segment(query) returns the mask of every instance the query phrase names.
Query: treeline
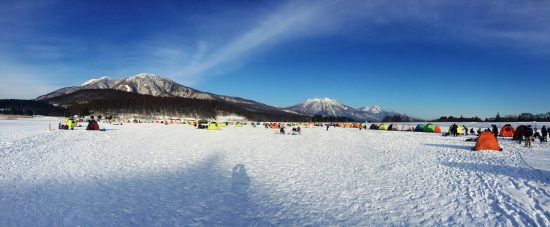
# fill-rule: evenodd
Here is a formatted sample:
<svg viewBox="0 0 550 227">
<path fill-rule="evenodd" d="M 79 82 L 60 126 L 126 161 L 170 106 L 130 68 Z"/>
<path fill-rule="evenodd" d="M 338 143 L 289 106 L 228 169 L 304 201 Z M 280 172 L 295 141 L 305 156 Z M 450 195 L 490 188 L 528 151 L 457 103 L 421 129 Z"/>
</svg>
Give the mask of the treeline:
<svg viewBox="0 0 550 227">
<path fill-rule="evenodd" d="M 101 114 L 105 116 L 117 116 L 123 114 L 134 114 L 156 116 L 160 115 L 165 116 L 187 116 L 199 118 L 214 118 L 220 115 L 239 115 L 255 121 L 309 121 L 310 117 L 289 113 L 282 111 L 264 111 L 260 110 L 254 111 L 242 108 L 233 103 L 215 100 L 195 99 L 176 97 L 160 97 L 138 94 L 115 90 L 84 90 L 69 94 L 46 100 L 64 106 L 70 114 L 88 115 L 95 114 Z"/>
<path fill-rule="evenodd" d="M 356 120 L 350 119 L 352 118 L 342 117 L 326 116 L 318 115 L 314 115 L 311 119 L 312 122 L 356 122 Z"/>
<path fill-rule="evenodd" d="M 544 114 L 540 114 L 522 113 L 518 115 L 514 115 L 500 116 L 499 112 L 495 117 L 491 118 L 480 119 L 479 117 L 467 118 L 469 117 L 453 117 L 455 116 L 441 117 L 433 122 L 530 122 L 534 121 L 541 122 L 550 122 L 550 112 Z"/>
<path fill-rule="evenodd" d="M 35 115 L 54 116 L 63 116 L 67 115 L 67 110 L 62 107 L 58 107 L 45 102 L 39 101 L 29 100 L 7 99 L 0 99 L 0 114 L 13 115 L 27 115 L 31 116 Z"/>
</svg>

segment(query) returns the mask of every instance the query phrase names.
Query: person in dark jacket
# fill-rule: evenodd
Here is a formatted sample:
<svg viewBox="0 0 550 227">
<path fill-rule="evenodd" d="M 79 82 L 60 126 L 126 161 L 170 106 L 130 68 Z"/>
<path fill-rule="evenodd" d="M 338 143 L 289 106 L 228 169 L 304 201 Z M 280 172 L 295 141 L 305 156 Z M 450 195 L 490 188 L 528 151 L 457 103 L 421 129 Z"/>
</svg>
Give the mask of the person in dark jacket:
<svg viewBox="0 0 550 227">
<path fill-rule="evenodd" d="M 470 130 L 470 134 L 475 135 L 475 133 L 474 128 L 471 128 Z"/>
<path fill-rule="evenodd" d="M 479 136 L 482 132 L 481 128 L 480 127 L 477 131 L 477 133 Z"/>
<path fill-rule="evenodd" d="M 456 137 L 458 134 L 458 125 L 454 124 L 452 126 L 451 124 L 450 131 L 451 135 Z"/>
<path fill-rule="evenodd" d="M 468 129 L 464 124 L 463 126 L 465 135 L 467 136 L 468 134 Z"/>
<path fill-rule="evenodd" d="M 531 147 L 532 138 L 533 134 L 533 130 L 530 125 L 524 130 L 525 144 L 526 147 Z"/>
<path fill-rule="evenodd" d="M 546 127 L 547 126 L 543 126 L 541 130 L 542 138 L 543 139 L 542 142 L 547 142 L 548 131 Z"/>
<path fill-rule="evenodd" d="M 496 139 L 497 137 L 498 139 L 498 130 L 497 126 L 493 124 L 492 127 L 492 131 Z"/>
</svg>

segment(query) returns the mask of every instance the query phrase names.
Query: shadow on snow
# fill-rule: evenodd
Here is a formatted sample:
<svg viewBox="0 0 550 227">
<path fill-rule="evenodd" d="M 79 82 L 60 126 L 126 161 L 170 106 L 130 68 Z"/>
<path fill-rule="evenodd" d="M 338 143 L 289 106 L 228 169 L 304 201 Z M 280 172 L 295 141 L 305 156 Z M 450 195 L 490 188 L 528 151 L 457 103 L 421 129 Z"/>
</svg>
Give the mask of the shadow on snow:
<svg viewBox="0 0 550 227">
<path fill-rule="evenodd" d="M 240 164 L 236 165 L 225 173 L 221 173 L 216 166 L 220 160 L 219 156 L 214 155 L 194 166 L 170 172 L 130 178 L 119 176 L 108 179 L 97 178 L 78 182 L 49 182 L 38 185 L 0 185 L 0 226 L 39 226 L 80 225 L 106 226 L 133 225 L 222 225 L 226 226 L 271 225 L 278 223 L 296 224 L 298 213 L 288 220 L 273 219 L 283 209 L 269 202 L 273 199 L 265 192 L 257 191 L 253 193 L 255 201 L 261 201 L 263 205 L 259 205 L 251 199 L 250 178 L 244 165 Z M 299 207 L 294 212 L 302 212 Z"/>
</svg>

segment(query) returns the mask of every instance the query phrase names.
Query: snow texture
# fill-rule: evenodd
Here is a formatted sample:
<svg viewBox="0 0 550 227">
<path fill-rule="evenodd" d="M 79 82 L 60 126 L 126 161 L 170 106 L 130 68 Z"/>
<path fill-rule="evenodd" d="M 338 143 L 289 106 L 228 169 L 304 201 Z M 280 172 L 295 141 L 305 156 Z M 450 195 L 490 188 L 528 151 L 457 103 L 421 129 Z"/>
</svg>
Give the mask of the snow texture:
<svg viewBox="0 0 550 227">
<path fill-rule="evenodd" d="M 465 141 L 465 137 L 445 137 L 431 133 L 398 132 L 332 128 L 304 128 L 302 135 L 279 135 L 276 130 L 244 126 L 240 128 L 229 126 L 220 131 L 198 130 L 186 125 L 130 124 L 119 126 L 100 123 L 107 131 L 86 131 L 82 128 L 48 131 L 48 123 L 58 124 L 50 119 L 28 119 L 24 120 L 0 120 L 0 226 L 120 226 L 166 225 L 187 226 L 205 225 L 210 226 L 324 225 L 363 226 L 390 225 L 456 225 L 477 226 L 481 225 L 550 226 L 550 145 L 536 142 L 531 150 L 507 139 L 499 139 L 504 151 L 469 151 L 474 143 Z"/>
</svg>

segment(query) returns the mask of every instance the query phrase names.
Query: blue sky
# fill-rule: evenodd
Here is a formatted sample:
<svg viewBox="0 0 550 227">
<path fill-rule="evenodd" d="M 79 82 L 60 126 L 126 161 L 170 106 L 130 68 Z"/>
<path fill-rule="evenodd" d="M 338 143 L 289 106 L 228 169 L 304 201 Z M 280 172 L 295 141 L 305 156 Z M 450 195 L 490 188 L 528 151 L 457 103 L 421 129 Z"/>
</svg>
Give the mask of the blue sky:
<svg viewBox="0 0 550 227">
<path fill-rule="evenodd" d="M 146 72 L 158 74 L 185 85 L 209 92 L 245 97 L 276 106 L 289 106 L 313 97 L 331 97 L 351 106 L 377 105 L 424 118 L 435 118 L 443 115 L 488 116 L 525 112 L 542 113 L 550 110 L 550 1 L 469 1 L 401 0 L 323 1 L 138 1 L 128 2 L 98 1 L 8 1 L 0 0 L 0 98 L 32 98 L 65 86 L 78 85 L 89 79 L 103 76 L 124 77 Z"/>
</svg>

